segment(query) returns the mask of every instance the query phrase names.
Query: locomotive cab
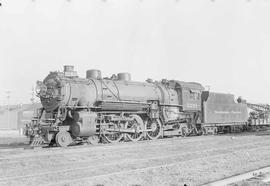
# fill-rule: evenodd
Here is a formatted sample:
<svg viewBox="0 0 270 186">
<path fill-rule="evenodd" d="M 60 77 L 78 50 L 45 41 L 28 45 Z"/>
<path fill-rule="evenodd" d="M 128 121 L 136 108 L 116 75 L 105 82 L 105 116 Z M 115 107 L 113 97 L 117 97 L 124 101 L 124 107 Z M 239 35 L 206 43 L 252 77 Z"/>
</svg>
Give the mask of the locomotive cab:
<svg viewBox="0 0 270 186">
<path fill-rule="evenodd" d="M 168 81 L 163 79 L 162 83 L 164 88 L 163 87 L 164 102 L 162 111 L 163 111 L 162 115 L 164 119 L 164 136 L 185 135 L 183 136 L 193 133 L 198 133 L 197 128 L 198 128 L 197 124 L 199 124 L 201 120 L 201 93 L 204 88 L 198 83 L 192 82 L 187 82 L 172 80 Z"/>
<path fill-rule="evenodd" d="M 201 111 L 201 94 L 204 89 L 201 84 L 193 82 L 189 82 L 175 81 L 175 88 L 179 96 L 180 100 L 179 104 L 182 105 L 181 110 L 182 111 Z"/>
</svg>

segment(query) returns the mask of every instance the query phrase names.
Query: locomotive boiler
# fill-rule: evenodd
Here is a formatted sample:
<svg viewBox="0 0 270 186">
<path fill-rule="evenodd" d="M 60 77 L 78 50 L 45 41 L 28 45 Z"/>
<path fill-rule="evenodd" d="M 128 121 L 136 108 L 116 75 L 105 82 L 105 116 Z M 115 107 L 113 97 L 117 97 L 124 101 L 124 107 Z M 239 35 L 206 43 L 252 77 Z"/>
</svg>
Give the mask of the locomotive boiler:
<svg viewBox="0 0 270 186">
<path fill-rule="evenodd" d="M 114 143 L 123 140 L 137 141 L 141 139 L 156 139 L 162 136 L 185 136 L 192 133 L 197 134 L 201 134 L 201 112 L 202 108 L 201 99 L 201 94 L 204 89 L 200 83 L 171 80 L 154 81 L 148 80 L 145 82 L 140 82 L 132 81 L 130 73 L 120 73 L 109 78 L 102 78 L 100 70 L 87 70 L 85 78 L 79 78 L 73 66 L 65 66 L 63 72 L 52 72 L 41 82 L 37 82 L 37 95 L 40 99 L 43 107 L 41 108 L 37 117 L 33 119 L 32 123 L 26 126 L 25 134 L 30 137 L 33 145 L 40 144 L 46 144 L 62 146 L 67 146 L 71 144 L 85 142 L 91 143 L 104 142 Z"/>
</svg>

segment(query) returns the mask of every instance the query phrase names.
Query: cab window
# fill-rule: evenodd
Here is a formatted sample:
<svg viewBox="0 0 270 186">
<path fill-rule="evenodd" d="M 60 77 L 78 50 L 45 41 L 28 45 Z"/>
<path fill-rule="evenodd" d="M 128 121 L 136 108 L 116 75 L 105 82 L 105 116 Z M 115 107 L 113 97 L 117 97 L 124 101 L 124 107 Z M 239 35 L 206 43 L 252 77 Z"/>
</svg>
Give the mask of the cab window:
<svg viewBox="0 0 270 186">
<path fill-rule="evenodd" d="M 200 92 L 196 91 L 190 90 L 190 100 L 200 100 Z"/>
</svg>

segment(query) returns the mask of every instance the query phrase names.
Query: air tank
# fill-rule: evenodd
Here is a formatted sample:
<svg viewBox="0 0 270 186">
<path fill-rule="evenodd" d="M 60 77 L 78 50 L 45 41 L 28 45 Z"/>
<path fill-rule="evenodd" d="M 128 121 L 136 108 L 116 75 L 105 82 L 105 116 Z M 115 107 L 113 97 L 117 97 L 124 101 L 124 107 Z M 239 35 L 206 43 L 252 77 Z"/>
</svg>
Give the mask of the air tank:
<svg viewBox="0 0 270 186">
<path fill-rule="evenodd" d="M 101 76 L 101 71 L 100 70 L 92 69 L 91 70 L 87 70 L 86 73 L 86 78 L 88 78 L 89 79 L 90 78 L 99 79 L 103 78 Z"/>
</svg>

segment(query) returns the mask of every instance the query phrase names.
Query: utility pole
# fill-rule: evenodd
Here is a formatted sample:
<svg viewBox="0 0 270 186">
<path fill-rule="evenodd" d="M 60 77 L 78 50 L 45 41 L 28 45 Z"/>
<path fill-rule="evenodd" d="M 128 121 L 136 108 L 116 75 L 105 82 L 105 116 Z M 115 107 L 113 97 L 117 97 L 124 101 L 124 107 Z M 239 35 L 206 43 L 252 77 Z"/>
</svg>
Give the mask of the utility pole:
<svg viewBox="0 0 270 186">
<path fill-rule="evenodd" d="M 31 100 L 32 104 L 36 103 L 35 102 L 35 90 L 33 85 L 32 88 L 32 96 L 30 100 Z"/>
<path fill-rule="evenodd" d="M 7 107 L 8 113 L 7 111 L 8 122 L 7 120 L 8 124 L 8 128 L 10 125 L 10 97 L 11 91 L 6 91 L 7 97 Z"/>
<path fill-rule="evenodd" d="M 205 87 L 206 91 L 210 91 L 211 86 L 209 85 L 205 85 Z"/>
</svg>

